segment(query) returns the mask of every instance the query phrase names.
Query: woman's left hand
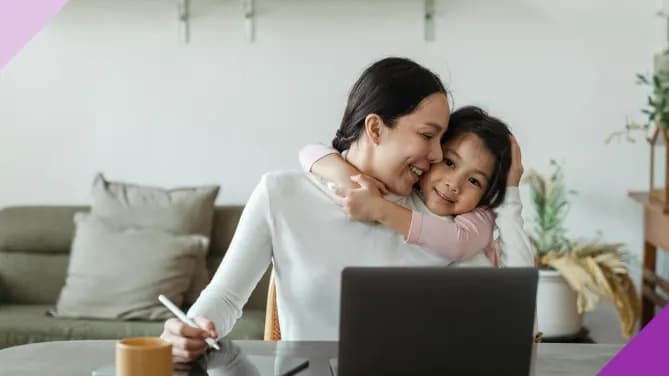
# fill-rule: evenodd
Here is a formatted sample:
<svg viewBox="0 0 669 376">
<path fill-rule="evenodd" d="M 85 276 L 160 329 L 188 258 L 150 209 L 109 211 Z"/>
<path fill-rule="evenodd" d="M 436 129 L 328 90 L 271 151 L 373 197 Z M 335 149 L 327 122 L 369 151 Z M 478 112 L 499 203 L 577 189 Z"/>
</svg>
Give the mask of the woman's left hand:
<svg viewBox="0 0 669 376">
<path fill-rule="evenodd" d="M 343 196 L 342 205 L 347 214 L 354 220 L 374 222 L 378 221 L 380 214 L 380 209 L 384 202 L 383 194 L 384 194 L 377 183 L 373 178 L 363 175 L 351 176 L 351 180 L 359 184 L 361 188 L 348 189 L 343 192 Z"/>
<path fill-rule="evenodd" d="M 512 187 L 518 187 L 519 184 L 524 171 L 522 160 L 520 147 L 514 136 L 510 136 L 511 148 L 511 158 L 512 160 L 507 179 L 507 186 Z"/>
</svg>

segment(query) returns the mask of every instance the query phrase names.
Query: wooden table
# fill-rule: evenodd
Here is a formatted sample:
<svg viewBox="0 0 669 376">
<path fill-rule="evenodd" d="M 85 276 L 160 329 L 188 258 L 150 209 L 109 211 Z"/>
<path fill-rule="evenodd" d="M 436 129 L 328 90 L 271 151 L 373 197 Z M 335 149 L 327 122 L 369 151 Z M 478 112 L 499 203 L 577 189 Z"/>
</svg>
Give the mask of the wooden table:
<svg viewBox="0 0 669 376">
<path fill-rule="evenodd" d="M 72 376 L 85 376 L 102 366 L 114 364 L 114 351 L 116 340 L 98 340 L 96 341 L 69 341 L 37 343 L 7 348 L 0 351 L 0 375 L 22 376 L 27 375 Z M 621 349 L 622 345 L 584 344 L 542 344 L 536 345 L 535 376 L 556 376 L 560 375 L 581 376 L 593 376 Z M 245 355 L 272 355 L 279 354 L 309 359 L 310 367 L 297 375 L 331 376 L 328 359 L 337 357 L 337 342 L 298 342 L 234 341 Z M 224 373 L 228 375 L 235 375 L 238 373 Z"/>
<path fill-rule="evenodd" d="M 644 231 L 643 274 L 642 292 L 641 313 L 641 327 L 645 326 L 653 317 L 656 311 L 656 306 L 662 307 L 667 304 L 666 300 L 655 291 L 656 287 L 663 287 L 667 292 L 668 282 L 663 280 L 656 275 L 656 257 L 658 247 L 669 252 L 669 215 L 664 213 L 664 204 L 658 200 L 651 198 L 647 192 L 630 192 L 629 196 L 644 206 L 644 217 L 643 224 Z"/>
</svg>

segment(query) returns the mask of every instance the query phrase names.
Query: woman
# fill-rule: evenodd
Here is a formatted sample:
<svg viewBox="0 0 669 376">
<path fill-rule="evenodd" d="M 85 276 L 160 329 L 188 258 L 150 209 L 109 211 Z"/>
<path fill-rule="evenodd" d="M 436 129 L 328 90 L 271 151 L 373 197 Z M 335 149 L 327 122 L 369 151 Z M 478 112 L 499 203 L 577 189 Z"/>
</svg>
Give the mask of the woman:
<svg viewBox="0 0 669 376">
<path fill-rule="evenodd" d="M 347 266 L 447 266 L 449 262 L 416 246 L 406 244 L 401 237 L 386 228 L 349 220 L 337 205 L 336 199 L 323 181 L 300 172 L 279 172 L 264 175 L 247 203 L 230 246 L 213 279 L 187 314 L 209 330 L 191 328 L 174 319 L 167 320 L 162 337 L 172 343 L 174 360 L 180 362 L 193 360 L 206 351 L 205 337 L 223 336 L 231 330 L 251 292 L 272 261 L 276 273 L 277 301 L 283 340 L 336 340 L 338 336 L 340 277 L 341 270 Z M 411 206 L 414 201 L 407 197 L 423 173 L 443 158 L 440 140 L 448 125 L 449 109 L 446 91 L 438 77 L 427 69 L 407 59 L 386 58 L 367 68 L 352 88 L 342 122 L 333 144 L 339 150 L 348 149 L 347 160 L 363 173 L 381 181 L 397 201 Z M 522 233 L 522 224 L 512 208 L 506 225 L 497 223 L 502 232 L 515 233 L 507 239 L 518 239 L 517 233 Z M 516 253 L 532 254 L 525 241 L 505 245 Z"/>
</svg>

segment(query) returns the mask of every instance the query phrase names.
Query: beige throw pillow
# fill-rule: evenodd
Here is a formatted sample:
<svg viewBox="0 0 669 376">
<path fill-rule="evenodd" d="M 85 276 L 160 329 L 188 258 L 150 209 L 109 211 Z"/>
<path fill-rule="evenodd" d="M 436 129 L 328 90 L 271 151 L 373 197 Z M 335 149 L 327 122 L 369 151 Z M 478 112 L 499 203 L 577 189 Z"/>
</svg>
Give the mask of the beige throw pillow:
<svg viewBox="0 0 669 376">
<path fill-rule="evenodd" d="M 208 247 L 208 238 L 200 235 L 177 235 L 160 230 L 124 228 L 110 223 L 85 213 L 77 213 L 75 217 L 76 228 L 65 285 L 61 292 L 54 315 L 59 317 L 117 319 L 163 320 L 173 315 L 157 300 L 158 294 L 164 294 L 176 304 L 181 304 L 192 279 L 197 260 L 205 254 Z"/>
<path fill-rule="evenodd" d="M 177 234 L 200 234 L 210 238 L 216 199 L 219 190 L 219 186 L 208 186 L 184 188 L 167 189 L 106 180 L 101 173 L 94 178 L 92 214 L 122 226 L 146 228 L 168 231 Z M 196 262 L 194 278 L 183 301 L 187 304 L 193 303 L 207 284 L 210 278 L 206 265 L 206 253 Z"/>
</svg>

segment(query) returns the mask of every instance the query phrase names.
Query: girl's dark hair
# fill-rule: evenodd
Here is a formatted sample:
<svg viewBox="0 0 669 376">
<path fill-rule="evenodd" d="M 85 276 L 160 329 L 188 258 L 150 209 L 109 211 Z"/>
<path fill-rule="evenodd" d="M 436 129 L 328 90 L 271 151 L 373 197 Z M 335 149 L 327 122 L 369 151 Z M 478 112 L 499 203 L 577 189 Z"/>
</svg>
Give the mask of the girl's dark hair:
<svg viewBox="0 0 669 376">
<path fill-rule="evenodd" d="M 451 115 L 448 129 L 441 139 L 442 144 L 446 141 L 465 134 L 473 134 L 479 137 L 483 144 L 495 159 L 495 167 L 487 190 L 478 205 L 493 208 L 498 207 L 503 202 L 506 191 L 507 178 L 511 163 L 511 144 L 510 137 L 511 133 L 507 125 L 500 120 L 490 115 L 480 108 L 473 106 L 467 106 L 454 111 Z"/>
<path fill-rule="evenodd" d="M 412 113 L 423 99 L 435 93 L 442 93 L 446 94 L 446 90 L 438 76 L 426 68 L 406 58 L 390 57 L 374 63 L 365 70 L 350 91 L 345 111 L 340 126 L 332 143 L 333 147 L 341 152 L 348 149 L 353 142 L 358 140 L 364 127 L 365 119 L 369 114 L 377 114 L 387 126 L 393 127 L 397 118 Z"/>
</svg>

